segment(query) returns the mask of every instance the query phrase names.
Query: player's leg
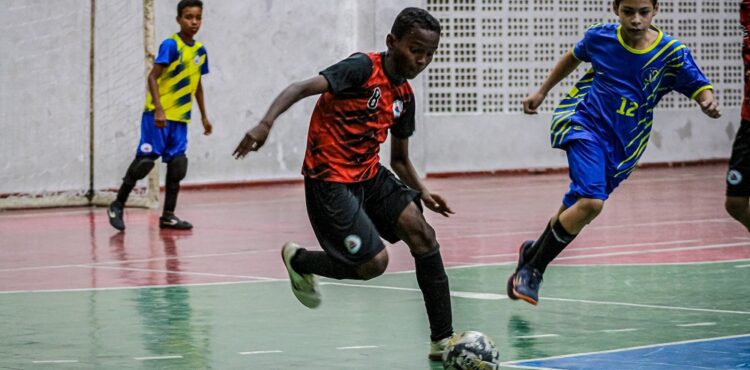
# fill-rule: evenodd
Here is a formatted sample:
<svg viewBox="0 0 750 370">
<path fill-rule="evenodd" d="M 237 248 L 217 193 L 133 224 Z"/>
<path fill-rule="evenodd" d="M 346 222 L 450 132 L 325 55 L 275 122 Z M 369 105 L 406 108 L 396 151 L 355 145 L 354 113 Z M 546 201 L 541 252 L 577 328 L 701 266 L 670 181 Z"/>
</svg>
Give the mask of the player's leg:
<svg viewBox="0 0 750 370">
<path fill-rule="evenodd" d="M 417 281 L 423 296 L 430 328 L 431 347 L 427 357 L 433 360 L 441 360 L 442 351 L 453 332 L 452 321 L 452 313 L 448 278 L 445 271 L 434 229 L 428 224 L 423 215 L 418 192 L 401 183 L 389 170 L 381 166 L 377 175 L 368 190 L 366 207 L 382 237 L 392 243 L 402 240 L 408 245 L 415 262 Z"/>
<path fill-rule="evenodd" d="M 282 256 L 290 277 L 294 294 L 304 305 L 313 308 L 320 304 L 320 294 L 318 290 L 315 275 L 336 279 L 344 279 L 367 280 L 380 275 L 385 271 L 388 263 L 388 255 L 375 227 L 363 207 L 364 192 L 361 184 L 340 184 L 305 178 L 306 207 L 310 221 L 317 238 L 324 251 L 310 251 L 289 242 L 282 249 Z"/>
<path fill-rule="evenodd" d="M 600 213 L 611 189 L 608 186 L 605 155 L 603 150 L 596 142 L 585 140 L 575 140 L 566 147 L 569 165 L 569 173 L 571 180 L 570 188 L 563 200 L 563 204 L 556 215 L 552 218 L 539 238 L 532 244 L 527 243 L 523 245 L 516 273 L 512 274 L 508 284 L 508 296 L 513 299 L 519 298 L 535 305 L 538 301 L 538 293 L 542 280 L 542 276 L 548 264 L 573 241 L 580 231 Z"/>
<path fill-rule="evenodd" d="M 155 127 L 153 119 L 153 114 L 145 113 L 142 116 L 140 141 L 137 149 L 136 156 L 129 166 L 127 170 L 117 194 L 116 200 L 110 204 L 108 212 L 110 224 L 118 230 L 124 230 L 123 211 L 128 198 L 138 180 L 142 179 L 147 176 L 155 164 L 155 159 L 160 156 L 164 147 L 165 139 L 165 134 L 163 130 Z"/>
<path fill-rule="evenodd" d="M 750 199 L 750 121 L 742 120 L 734 141 L 726 181 L 726 190 L 725 209 L 734 219 L 738 221 L 750 231 L 750 209 L 748 202 Z"/>
<path fill-rule="evenodd" d="M 184 230 L 192 229 L 193 225 L 186 221 L 179 219 L 174 213 L 180 188 L 180 182 L 186 177 L 188 166 L 188 159 L 185 154 L 187 147 L 187 124 L 182 122 L 168 121 L 166 127 L 168 134 L 167 145 L 163 157 L 163 161 L 167 163 L 167 171 L 165 185 L 165 196 L 163 209 L 163 213 L 159 221 L 159 227 L 162 228 Z"/>
</svg>

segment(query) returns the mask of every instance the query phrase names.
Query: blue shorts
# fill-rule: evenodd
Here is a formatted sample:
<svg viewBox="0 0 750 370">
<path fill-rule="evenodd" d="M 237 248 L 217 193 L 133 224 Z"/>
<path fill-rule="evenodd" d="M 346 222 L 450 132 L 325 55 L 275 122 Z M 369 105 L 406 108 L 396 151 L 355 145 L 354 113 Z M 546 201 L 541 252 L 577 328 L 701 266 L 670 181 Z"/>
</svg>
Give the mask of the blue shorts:
<svg viewBox="0 0 750 370">
<path fill-rule="evenodd" d="M 187 123 L 176 121 L 167 121 L 165 128 L 157 128 L 155 125 L 153 112 L 144 112 L 142 116 L 140 142 L 138 146 L 136 156 L 155 157 L 162 156 L 162 162 L 169 162 L 175 157 L 185 155 L 188 143 L 187 130 Z"/>
<path fill-rule="evenodd" d="M 586 198 L 607 200 L 609 195 L 620 183 L 628 177 L 629 173 L 623 173 L 615 178 L 617 164 L 612 156 L 599 142 L 585 139 L 571 140 L 565 147 L 569 166 L 569 176 L 571 180 L 569 190 L 563 198 L 563 205 L 569 208 L 580 198 Z"/>
</svg>

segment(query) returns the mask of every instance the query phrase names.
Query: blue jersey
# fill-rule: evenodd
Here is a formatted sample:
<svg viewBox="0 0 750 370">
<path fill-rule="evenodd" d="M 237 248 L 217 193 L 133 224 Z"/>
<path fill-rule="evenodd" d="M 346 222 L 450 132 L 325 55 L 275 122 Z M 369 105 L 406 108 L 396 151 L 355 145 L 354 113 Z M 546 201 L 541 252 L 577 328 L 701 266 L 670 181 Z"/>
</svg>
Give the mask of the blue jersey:
<svg viewBox="0 0 750 370">
<path fill-rule="evenodd" d="M 659 36 L 648 49 L 634 49 L 625 44 L 621 36 L 619 24 L 595 24 L 588 29 L 583 38 L 571 51 L 578 60 L 591 63 L 592 67 L 577 83 L 555 109 L 551 129 L 552 147 L 562 148 L 572 140 L 592 140 L 602 143 L 610 154 L 615 166 L 615 177 L 626 176 L 634 169 L 648 142 L 653 121 L 653 109 L 663 96 L 673 90 L 681 93 L 693 99 L 699 92 L 713 87 L 696 65 L 688 49 L 684 44 L 652 26 Z"/>
</svg>

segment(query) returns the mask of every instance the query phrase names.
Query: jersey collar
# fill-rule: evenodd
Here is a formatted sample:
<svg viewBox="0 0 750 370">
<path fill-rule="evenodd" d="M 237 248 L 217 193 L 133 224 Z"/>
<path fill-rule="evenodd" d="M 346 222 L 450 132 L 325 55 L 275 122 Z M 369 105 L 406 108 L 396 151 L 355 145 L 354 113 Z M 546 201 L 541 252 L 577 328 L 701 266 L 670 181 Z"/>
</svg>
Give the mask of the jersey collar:
<svg viewBox="0 0 750 370">
<path fill-rule="evenodd" d="M 645 49 L 636 49 L 631 47 L 625 43 L 623 39 L 621 34 L 621 30 L 622 26 L 618 24 L 617 31 L 617 37 L 620 44 L 627 50 L 632 53 L 637 54 L 645 54 L 653 50 L 661 41 L 663 37 L 663 32 L 657 27 L 651 24 L 650 28 L 658 32 L 658 35 L 655 41 L 649 46 Z"/>
</svg>

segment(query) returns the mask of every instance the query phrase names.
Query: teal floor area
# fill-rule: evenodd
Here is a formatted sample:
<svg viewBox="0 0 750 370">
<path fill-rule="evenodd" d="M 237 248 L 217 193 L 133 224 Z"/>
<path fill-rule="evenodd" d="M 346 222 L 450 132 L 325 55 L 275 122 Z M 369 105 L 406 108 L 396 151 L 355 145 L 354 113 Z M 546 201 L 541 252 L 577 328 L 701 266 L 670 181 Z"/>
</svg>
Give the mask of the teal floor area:
<svg viewBox="0 0 750 370">
<path fill-rule="evenodd" d="M 286 281 L 190 286 L 0 294 L 0 369 L 413 369 L 442 369 L 441 363 L 427 361 L 428 329 L 423 303 L 412 272 L 388 274 L 367 282 L 323 280 L 323 305 L 314 311 L 301 306 L 294 298 Z M 546 273 L 539 306 L 510 301 L 504 296 L 505 280 L 512 268 L 508 265 L 449 268 L 455 330 L 480 330 L 496 340 L 505 369 L 517 366 L 508 362 L 750 333 L 750 269 L 746 261 L 697 264 L 633 266 L 553 266 Z"/>
</svg>

